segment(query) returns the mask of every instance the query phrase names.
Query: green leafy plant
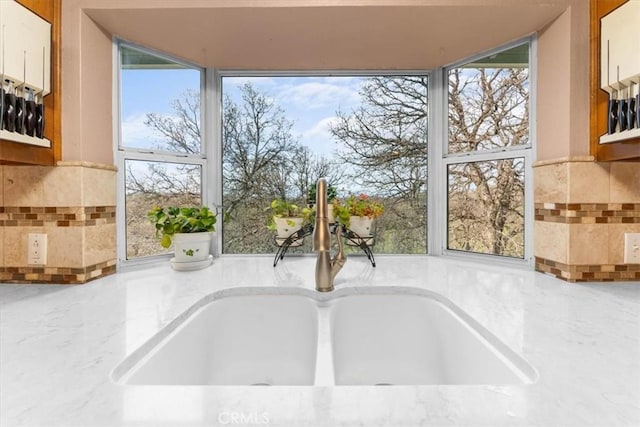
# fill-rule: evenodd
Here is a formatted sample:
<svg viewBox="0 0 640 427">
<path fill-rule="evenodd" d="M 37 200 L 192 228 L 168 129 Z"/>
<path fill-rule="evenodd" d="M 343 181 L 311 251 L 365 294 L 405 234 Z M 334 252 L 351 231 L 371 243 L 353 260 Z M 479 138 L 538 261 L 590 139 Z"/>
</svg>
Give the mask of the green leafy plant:
<svg viewBox="0 0 640 427">
<path fill-rule="evenodd" d="M 207 206 L 197 207 L 156 207 L 147 212 L 147 217 L 154 226 L 162 247 L 167 248 L 171 246 L 174 234 L 179 233 L 186 233 L 209 232 L 215 231 L 216 216 Z"/>
<path fill-rule="evenodd" d="M 316 183 L 310 185 L 308 192 L 308 203 L 312 205 L 316 203 Z M 332 203 L 337 197 L 337 193 L 336 188 L 329 184 L 327 187 L 327 199 L 328 203 Z"/>
<path fill-rule="evenodd" d="M 303 218 L 303 224 L 309 223 L 314 214 L 315 210 L 307 207 L 301 208 L 296 204 L 287 202 L 286 200 L 280 199 L 274 199 L 271 203 L 269 207 L 265 208 L 265 212 L 268 212 L 267 224 L 267 228 L 272 231 L 276 231 L 276 226 L 274 218 Z M 286 223 L 292 227 L 295 223 L 289 219 Z"/>
<path fill-rule="evenodd" d="M 382 204 L 375 201 L 365 194 L 360 194 L 358 197 L 352 194 L 343 202 L 337 199 L 333 201 L 334 211 L 334 215 L 338 222 L 346 226 L 350 226 L 350 216 L 366 217 L 374 219 L 382 215 L 384 211 L 384 207 Z"/>
</svg>

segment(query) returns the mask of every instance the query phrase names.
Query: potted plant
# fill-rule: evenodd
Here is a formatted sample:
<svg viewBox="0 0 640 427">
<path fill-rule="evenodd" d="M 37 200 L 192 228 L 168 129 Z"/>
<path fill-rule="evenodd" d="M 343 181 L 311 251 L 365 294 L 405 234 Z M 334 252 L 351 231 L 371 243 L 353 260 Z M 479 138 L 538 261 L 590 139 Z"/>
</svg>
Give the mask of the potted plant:
<svg viewBox="0 0 640 427">
<path fill-rule="evenodd" d="M 169 248 L 173 244 L 175 258 L 172 259 L 172 266 L 177 270 L 202 268 L 210 264 L 213 258 L 210 254 L 210 245 L 216 222 L 216 216 L 207 206 L 197 207 L 156 207 L 147 212 L 148 219 L 154 226 L 162 247 Z"/>
<path fill-rule="evenodd" d="M 301 208 L 295 204 L 282 199 L 274 199 L 265 210 L 269 215 L 267 223 L 268 230 L 276 231 L 276 242 L 281 245 L 292 235 L 300 230 L 305 224 L 309 223 L 313 215 L 314 210 L 311 208 Z M 291 243 L 291 246 L 300 246 L 303 242 L 303 237 Z"/>
<path fill-rule="evenodd" d="M 339 222 L 361 238 L 368 238 L 372 236 L 371 230 L 374 219 L 382 215 L 384 209 L 383 205 L 373 200 L 365 194 L 360 194 L 359 196 L 351 195 L 343 202 L 335 200 L 333 204 L 335 214 Z"/>
<path fill-rule="evenodd" d="M 335 223 L 334 208 L 333 202 L 337 199 L 337 193 L 336 188 L 329 184 L 327 187 L 327 192 L 328 212 L 327 212 L 329 223 L 331 224 Z M 308 204 L 311 206 L 315 205 L 316 201 L 316 183 L 310 185 L 308 192 Z"/>
</svg>

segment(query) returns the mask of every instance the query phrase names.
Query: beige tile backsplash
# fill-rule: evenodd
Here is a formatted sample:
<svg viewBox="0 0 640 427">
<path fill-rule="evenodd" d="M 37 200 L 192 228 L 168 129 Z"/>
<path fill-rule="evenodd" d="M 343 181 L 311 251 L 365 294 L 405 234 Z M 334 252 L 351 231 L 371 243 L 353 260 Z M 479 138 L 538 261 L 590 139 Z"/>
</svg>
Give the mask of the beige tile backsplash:
<svg viewBox="0 0 640 427">
<path fill-rule="evenodd" d="M 640 203 L 640 162 L 614 162 L 611 164 L 610 187 L 610 201 L 616 203 Z"/>
<path fill-rule="evenodd" d="M 568 194 L 567 203 L 605 203 L 609 201 L 610 187 L 609 183 L 610 167 L 608 163 L 583 162 L 567 163 L 568 169 L 567 177 L 568 179 Z"/>
<path fill-rule="evenodd" d="M 85 245 L 84 258 L 84 265 L 94 265 L 110 259 L 114 259 L 114 249 L 116 246 L 116 223 L 99 225 L 84 228 L 84 241 Z"/>
<path fill-rule="evenodd" d="M 640 233 L 640 223 L 634 223 L 632 224 L 609 224 L 608 229 L 609 234 L 608 245 L 608 264 L 624 264 L 624 233 Z"/>
<path fill-rule="evenodd" d="M 4 255 L 4 227 L 0 225 L 0 266 L 3 266 L 7 264 L 5 264 Z"/>
<path fill-rule="evenodd" d="M 45 167 L 35 166 L 5 166 L 3 179 L 4 185 L 4 206 L 31 206 L 35 207 L 44 206 L 44 182 L 43 178 Z"/>
<path fill-rule="evenodd" d="M 534 226 L 534 252 L 535 256 L 541 257 L 563 263 L 567 263 L 568 255 L 569 229 L 566 224 L 540 221 L 535 221 Z M 544 236 L 544 238 L 538 238 L 538 236 Z"/>
<path fill-rule="evenodd" d="M 0 173 L 2 192 L 0 220 L 0 279 L 21 282 L 31 282 L 80 283 L 103 274 L 111 274 L 114 270 L 116 255 L 116 232 L 114 212 L 116 201 L 115 190 L 116 176 L 115 167 L 88 165 L 77 163 L 54 167 L 34 166 L 1 166 Z M 47 233 L 48 241 L 48 256 L 45 268 L 27 265 L 27 243 L 28 233 Z M 98 211 L 97 219 L 92 215 Z"/>
<path fill-rule="evenodd" d="M 33 232 L 47 232 L 49 241 L 47 272 L 92 269 L 85 274 L 77 274 L 80 279 L 103 271 L 112 272 L 116 256 L 116 220 L 101 221 L 91 224 L 81 222 L 87 219 L 83 209 L 94 207 L 114 207 L 116 203 L 116 176 L 114 168 L 79 164 L 66 164 L 58 167 L 28 166 L 0 166 L 0 207 L 57 208 L 54 215 L 75 214 L 76 222 L 49 222 L 41 226 L 15 225 L 0 227 L 0 267 L 26 268 L 26 254 L 27 234 Z M 536 204 L 585 204 L 596 204 L 593 211 L 586 210 L 579 223 L 568 223 L 576 219 L 541 217 L 534 225 L 535 257 L 572 268 L 577 265 L 579 269 L 599 268 L 602 274 L 615 270 L 615 266 L 623 263 L 623 233 L 640 231 L 640 163 L 630 162 L 599 163 L 580 161 L 564 161 L 534 167 L 534 199 Z M 619 215 L 622 210 L 626 223 L 597 223 L 606 215 Z M 576 212 L 568 208 L 566 216 L 573 216 Z M 0 222 L 8 215 L 0 212 Z M 63 276 L 53 275 L 57 280 Z M 634 206 L 629 213 L 629 206 Z"/>
<path fill-rule="evenodd" d="M 568 264 L 579 265 L 596 265 L 608 263 L 608 239 L 609 235 L 608 230 L 609 224 L 569 224 L 568 260 Z"/>
<path fill-rule="evenodd" d="M 87 250 L 84 237 L 85 227 L 45 227 L 45 231 L 48 236 L 48 255 L 47 266 L 78 268 L 88 265 L 85 261 L 84 252 Z"/>
<path fill-rule="evenodd" d="M 59 167 L 48 168 L 43 177 L 43 206 L 83 206 L 82 195 L 82 188 L 86 185 L 82 178 L 83 172 L 81 167 L 68 168 Z"/>
<path fill-rule="evenodd" d="M 567 170 L 568 168 L 566 163 L 557 163 L 537 167 L 533 169 L 534 183 L 534 203 L 543 203 L 553 201 L 553 203 L 566 203 L 567 199 L 567 186 L 563 184 L 568 181 L 567 176 Z"/>
<path fill-rule="evenodd" d="M 554 266 L 554 273 L 559 277 L 581 277 L 577 280 L 627 280 L 635 278 L 636 265 L 623 265 L 624 233 L 640 232 L 640 162 L 621 162 L 601 163 L 569 160 L 565 162 L 545 164 L 534 167 L 534 196 L 537 212 L 534 230 L 536 265 L 542 271 L 549 271 L 549 264 Z M 548 266 L 537 261 L 550 261 Z M 559 268 L 563 274 L 557 273 Z"/>
</svg>

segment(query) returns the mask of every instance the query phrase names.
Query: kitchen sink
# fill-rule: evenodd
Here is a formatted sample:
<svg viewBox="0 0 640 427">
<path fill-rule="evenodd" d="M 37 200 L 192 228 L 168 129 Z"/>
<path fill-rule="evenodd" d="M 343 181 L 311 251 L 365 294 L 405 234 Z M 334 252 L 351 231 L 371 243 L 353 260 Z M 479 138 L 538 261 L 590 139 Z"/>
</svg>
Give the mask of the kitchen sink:
<svg viewBox="0 0 640 427">
<path fill-rule="evenodd" d="M 537 374 L 533 367 L 462 310 L 441 295 L 422 289 L 403 287 L 347 287 L 327 294 L 299 288 L 254 287 L 225 290 L 205 297 L 155 335 L 114 369 L 112 377 L 117 383 L 131 385 L 306 386 L 459 385 L 486 384 L 525 384 L 535 381 Z"/>
<path fill-rule="evenodd" d="M 143 357 L 120 381 L 125 384 L 150 385 L 314 385 L 317 337 L 317 311 L 314 299 L 295 295 L 244 295 L 217 299 L 203 306 L 181 324 Z"/>
<path fill-rule="evenodd" d="M 523 360 L 504 347 L 501 351 L 483 335 L 477 325 L 473 326 L 450 307 L 433 298 L 410 295 L 373 295 L 355 295 L 336 300 L 331 313 L 333 360 L 336 385 L 421 385 L 444 384 L 511 384 L 528 382 L 536 373 L 532 370 L 527 370 Z"/>
</svg>

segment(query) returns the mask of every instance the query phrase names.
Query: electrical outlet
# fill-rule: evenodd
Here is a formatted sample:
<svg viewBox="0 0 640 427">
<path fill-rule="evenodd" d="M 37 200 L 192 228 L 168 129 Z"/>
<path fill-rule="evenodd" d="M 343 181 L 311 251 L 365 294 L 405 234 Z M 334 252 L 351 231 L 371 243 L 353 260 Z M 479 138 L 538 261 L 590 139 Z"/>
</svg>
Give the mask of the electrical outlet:
<svg viewBox="0 0 640 427">
<path fill-rule="evenodd" d="M 625 233 L 625 237 L 624 256 L 624 263 L 629 264 L 640 264 L 640 233 Z"/>
<path fill-rule="evenodd" d="M 47 259 L 47 235 L 45 234 L 31 233 L 28 235 L 27 262 L 30 265 L 46 265 Z"/>
</svg>

